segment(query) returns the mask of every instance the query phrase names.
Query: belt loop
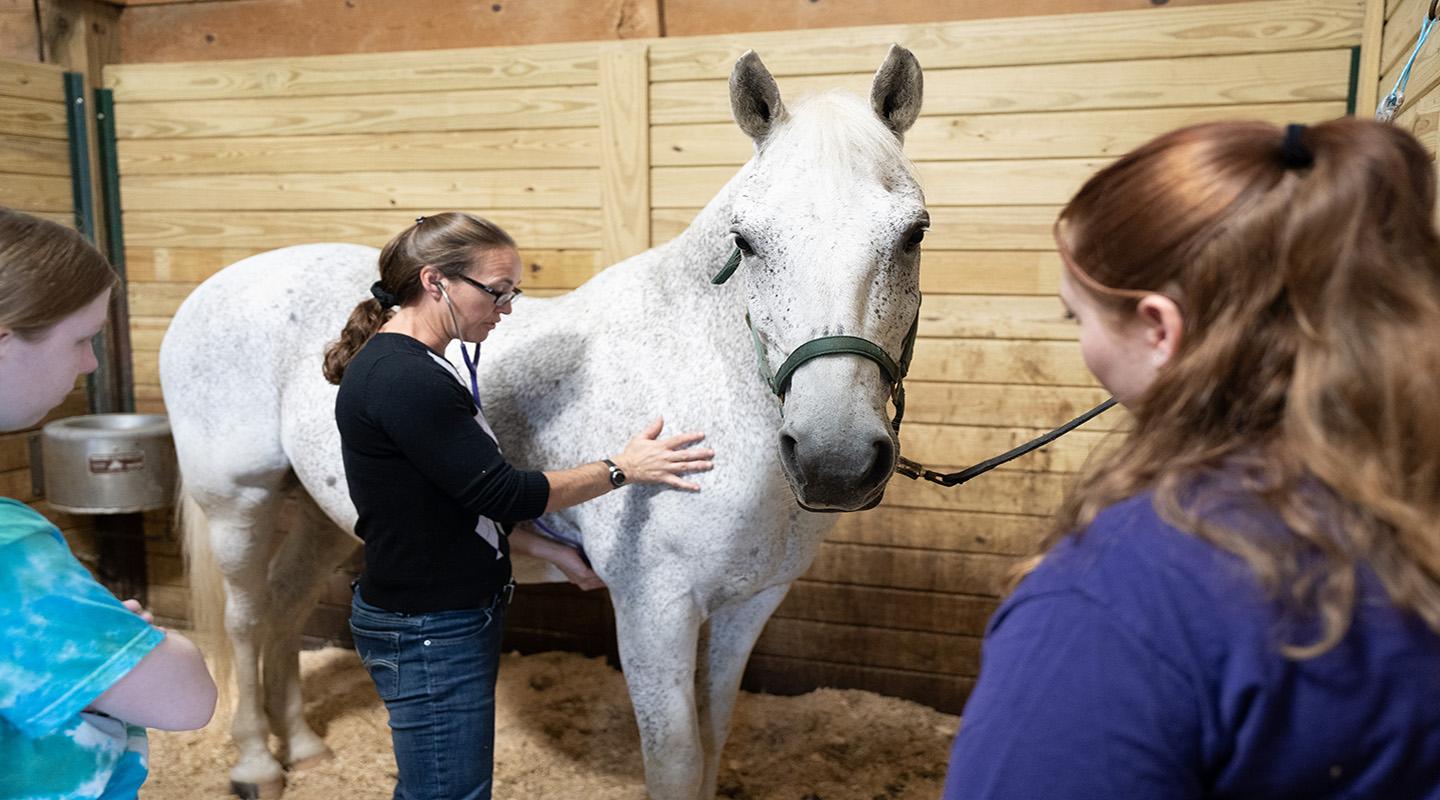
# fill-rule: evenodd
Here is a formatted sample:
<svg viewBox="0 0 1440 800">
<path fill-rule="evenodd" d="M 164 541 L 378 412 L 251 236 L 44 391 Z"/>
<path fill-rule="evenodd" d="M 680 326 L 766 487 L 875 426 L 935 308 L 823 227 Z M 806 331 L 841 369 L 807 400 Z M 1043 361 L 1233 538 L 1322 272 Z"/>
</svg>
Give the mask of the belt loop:
<svg viewBox="0 0 1440 800">
<path fill-rule="evenodd" d="M 503 600 L 504 605 L 507 606 L 511 604 L 516 586 L 516 582 L 512 577 L 502 589 L 499 595 Z"/>
</svg>

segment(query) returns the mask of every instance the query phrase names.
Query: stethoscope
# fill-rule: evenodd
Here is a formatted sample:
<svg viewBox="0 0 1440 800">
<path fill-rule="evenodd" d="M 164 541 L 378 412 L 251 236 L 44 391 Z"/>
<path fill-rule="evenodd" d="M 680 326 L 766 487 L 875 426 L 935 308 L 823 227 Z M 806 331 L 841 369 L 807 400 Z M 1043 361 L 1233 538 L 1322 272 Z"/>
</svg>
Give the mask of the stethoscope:
<svg viewBox="0 0 1440 800">
<path fill-rule="evenodd" d="M 466 342 L 461 335 L 461 328 L 456 310 L 440 278 L 435 278 L 431 282 L 441 293 L 446 305 L 455 330 L 455 338 L 459 341 L 463 359 L 471 380 L 470 388 L 476 407 L 483 415 L 483 407 L 478 390 L 477 364 L 480 350 L 480 343 L 475 344 L 475 355 L 473 360 L 466 349 Z M 584 553 L 583 548 L 575 538 L 565 536 L 537 517 L 529 522 L 551 538 L 570 545 Z"/>
<path fill-rule="evenodd" d="M 459 341 L 462 357 L 470 377 L 470 389 L 477 408 L 483 412 L 483 407 L 478 390 L 477 366 L 480 349 L 480 343 L 475 343 L 475 354 L 473 359 L 467 350 L 461 327 L 456 310 L 441 279 L 435 277 L 431 282 L 440 292 L 444 300 L 455 331 L 455 338 Z"/>
</svg>

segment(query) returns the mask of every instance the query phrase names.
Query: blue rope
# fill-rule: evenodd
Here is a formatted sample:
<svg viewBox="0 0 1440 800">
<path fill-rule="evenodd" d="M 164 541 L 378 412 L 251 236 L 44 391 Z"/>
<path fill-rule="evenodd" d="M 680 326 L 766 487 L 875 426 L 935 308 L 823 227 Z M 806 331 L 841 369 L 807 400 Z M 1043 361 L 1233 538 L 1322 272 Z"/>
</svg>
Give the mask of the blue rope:
<svg viewBox="0 0 1440 800">
<path fill-rule="evenodd" d="M 1391 92 L 1382 100 L 1377 109 L 1375 117 L 1379 122 L 1391 122 L 1403 103 L 1406 87 L 1414 64 L 1419 53 L 1436 21 L 1434 15 L 1428 14 L 1421 28 L 1416 43 Z"/>
</svg>

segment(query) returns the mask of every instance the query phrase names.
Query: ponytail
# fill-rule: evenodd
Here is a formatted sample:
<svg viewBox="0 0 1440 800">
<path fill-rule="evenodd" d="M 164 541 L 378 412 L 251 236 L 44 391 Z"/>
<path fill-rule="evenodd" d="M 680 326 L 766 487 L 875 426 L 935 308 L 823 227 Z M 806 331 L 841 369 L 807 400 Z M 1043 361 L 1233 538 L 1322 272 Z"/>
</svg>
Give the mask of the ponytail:
<svg viewBox="0 0 1440 800">
<path fill-rule="evenodd" d="M 381 307 L 379 300 L 367 299 L 356 305 L 338 339 L 327 348 L 324 360 L 324 377 L 332 384 L 339 385 L 350 362 L 360 350 L 379 330 L 390 316 L 389 310 Z"/>
</svg>

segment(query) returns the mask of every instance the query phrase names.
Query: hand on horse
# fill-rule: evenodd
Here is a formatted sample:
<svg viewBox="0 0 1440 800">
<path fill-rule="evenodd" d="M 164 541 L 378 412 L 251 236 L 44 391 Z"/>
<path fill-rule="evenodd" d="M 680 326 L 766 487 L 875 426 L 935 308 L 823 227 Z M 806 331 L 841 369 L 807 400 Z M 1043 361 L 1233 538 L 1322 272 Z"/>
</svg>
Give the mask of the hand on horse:
<svg viewBox="0 0 1440 800">
<path fill-rule="evenodd" d="M 712 470 L 714 449 L 691 447 L 704 439 L 705 434 L 697 432 L 684 433 L 662 439 L 658 438 L 664 426 L 663 417 L 655 420 L 627 444 L 624 450 L 612 460 L 625 472 L 627 482 L 639 484 L 663 484 L 680 489 L 699 491 L 700 485 L 680 478 L 684 474 Z"/>
</svg>

